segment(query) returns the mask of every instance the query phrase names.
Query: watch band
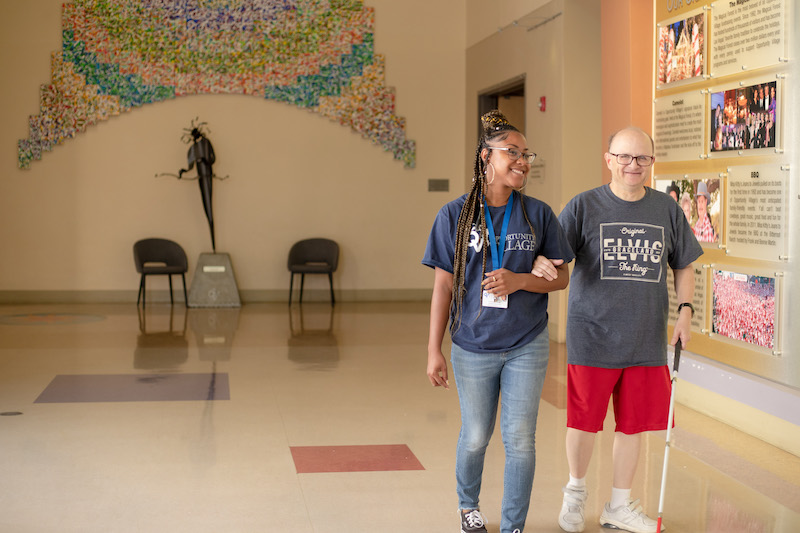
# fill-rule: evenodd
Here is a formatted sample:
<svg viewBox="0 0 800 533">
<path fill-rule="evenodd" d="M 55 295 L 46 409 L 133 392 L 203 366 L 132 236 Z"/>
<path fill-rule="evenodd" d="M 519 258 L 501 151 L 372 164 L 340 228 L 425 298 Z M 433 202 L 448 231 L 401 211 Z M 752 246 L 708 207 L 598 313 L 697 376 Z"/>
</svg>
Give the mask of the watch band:
<svg viewBox="0 0 800 533">
<path fill-rule="evenodd" d="M 687 307 L 691 310 L 691 316 L 693 317 L 695 313 L 695 310 L 692 304 L 687 302 L 685 302 L 678 305 L 678 313 L 680 313 L 682 309 L 682 308 Z"/>
</svg>

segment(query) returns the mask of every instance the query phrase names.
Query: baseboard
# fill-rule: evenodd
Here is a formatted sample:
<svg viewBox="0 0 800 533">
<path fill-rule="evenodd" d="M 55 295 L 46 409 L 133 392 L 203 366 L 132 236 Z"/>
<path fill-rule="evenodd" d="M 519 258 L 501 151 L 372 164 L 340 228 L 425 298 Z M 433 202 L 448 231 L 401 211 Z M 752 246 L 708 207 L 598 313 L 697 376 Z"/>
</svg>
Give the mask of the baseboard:
<svg viewBox="0 0 800 533">
<path fill-rule="evenodd" d="M 0 291 L 0 304 L 65 304 L 136 303 L 138 292 L 135 290 L 122 290 L 120 291 Z M 338 302 L 411 302 L 430 301 L 431 289 L 377 289 L 355 290 L 335 290 L 335 297 Z M 239 290 L 242 303 L 259 303 L 288 302 L 288 290 L 247 290 Z M 305 289 L 303 295 L 303 302 L 330 301 L 330 292 L 326 289 Z M 157 303 L 165 303 L 170 301 L 168 290 L 147 290 L 146 302 Z M 173 291 L 173 298 L 176 303 L 184 303 L 184 295 L 182 289 Z M 297 301 L 299 297 L 299 290 L 295 289 L 292 301 Z"/>
<path fill-rule="evenodd" d="M 128 291 L 0 291 L 0 304 L 10 305 L 37 304 L 72 304 L 125 303 L 136 303 L 138 291 L 133 289 Z M 160 301 L 169 302 L 169 294 L 167 290 L 161 291 L 147 291 L 147 300 L 155 302 Z M 183 294 L 182 289 L 180 293 L 174 292 L 176 301 L 183 302 Z"/>
</svg>

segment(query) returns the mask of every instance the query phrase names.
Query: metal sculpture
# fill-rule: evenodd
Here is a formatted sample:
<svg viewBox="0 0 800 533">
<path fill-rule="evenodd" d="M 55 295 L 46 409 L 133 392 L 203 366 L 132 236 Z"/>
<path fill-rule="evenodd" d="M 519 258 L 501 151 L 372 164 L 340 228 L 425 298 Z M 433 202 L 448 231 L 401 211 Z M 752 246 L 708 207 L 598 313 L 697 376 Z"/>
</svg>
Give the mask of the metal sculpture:
<svg viewBox="0 0 800 533">
<path fill-rule="evenodd" d="M 209 226 L 213 252 L 216 253 L 212 198 L 214 178 L 224 180 L 229 176 L 222 177 L 216 176 L 213 171 L 213 166 L 215 159 L 213 147 L 207 136 L 210 132 L 205 121 L 198 123 L 196 117 L 189 128 L 185 128 L 181 140 L 187 144 L 192 143 L 187 154 L 188 168 L 179 170 L 178 175 L 165 173 L 159 174 L 172 176 L 179 179 L 198 180 L 204 210 Z M 197 176 L 185 178 L 184 174 L 192 170 L 196 166 Z"/>
</svg>

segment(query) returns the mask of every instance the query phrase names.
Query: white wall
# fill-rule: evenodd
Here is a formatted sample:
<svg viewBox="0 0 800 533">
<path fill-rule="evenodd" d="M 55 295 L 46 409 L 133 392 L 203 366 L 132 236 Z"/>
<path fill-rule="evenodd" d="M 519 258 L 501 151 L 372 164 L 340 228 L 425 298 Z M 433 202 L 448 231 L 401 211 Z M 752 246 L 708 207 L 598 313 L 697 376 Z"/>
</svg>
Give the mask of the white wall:
<svg viewBox="0 0 800 533">
<path fill-rule="evenodd" d="M 599 4 L 594 0 L 553 0 L 547 3 L 532 1 L 524 3 L 535 11 L 515 13 L 518 23 L 487 33 L 496 20 L 485 5 L 482 11 L 469 11 L 468 21 L 485 20 L 484 32 L 474 28 L 474 33 L 489 35 L 468 47 L 465 113 L 467 120 L 464 150 L 467 169 L 472 168 L 477 136 L 478 95 L 516 79 L 524 79 L 526 100 L 525 119 L 525 132 L 529 147 L 538 154 L 537 164 L 544 164 L 543 179 L 529 180 L 525 192 L 548 203 L 556 213 L 578 192 L 600 185 L 602 175 L 597 171 L 601 153 L 597 149 L 600 132 L 601 93 L 597 88 L 600 76 L 600 51 Z M 550 336 L 555 340 L 564 342 L 566 318 L 566 291 L 550 294 Z M 540 111 L 538 105 L 541 96 L 546 97 L 546 111 Z M 464 183 L 465 189 L 471 182 L 471 176 L 466 176 Z"/>
<path fill-rule="evenodd" d="M 207 122 L 217 157 L 214 171 L 231 179 L 214 182 L 214 210 L 218 251 L 230 253 L 240 290 L 246 299 L 283 299 L 289 283 L 285 259 L 292 242 L 305 237 L 324 236 L 338 240 L 343 250 L 335 283 L 346 299 L 393 298 L 426 298 L 432 274 L 419 263 L 435 211 L 453 194 L 427 192 L 428 178 L 462 180 L 464 46 L 465 18 L 462 1 L 448 0 L 437 2 L 376 0 L 366 4 L 375 8 L 375 52 L 386 57 L 386 85 L 396 88 L 396 114 L 406 119 L 407 137 L 417 142 L 417 166 L 409 170 L 385 151 L 346 128 L 307 111 L 274 101 L 236 95 L 193 96 L 147 105 L 101 123 L 57 147 L 26 170 L 17 169 L 16 141 L 27 137 L 27 117 L 38 113 L 39 86 L 50 81 L 50 53 L 60 49 L 61 0 L 34 0 L 5 4 L 0 26 L 0 68 L 4 74 L 0 89 L 0 111 L 4 127 L 0 133 L 0 246 L 4 251 L 0 269 L 0 301 L 52 299 L 128 300 L 135 297 L 138 281 L 130 249 L 136 239 L 151 236 L 171 237 L 185 247 L 192 266 L 200 252 L 210 251 L 211 245 L 197 183 L 153 176 L 159 172 L 175 172 L 185 164 L 187 147 L 179 138 L 195 115 Z M 307 278 L 308 289 L 326 288 L 327 279 Z"/>
</svg>

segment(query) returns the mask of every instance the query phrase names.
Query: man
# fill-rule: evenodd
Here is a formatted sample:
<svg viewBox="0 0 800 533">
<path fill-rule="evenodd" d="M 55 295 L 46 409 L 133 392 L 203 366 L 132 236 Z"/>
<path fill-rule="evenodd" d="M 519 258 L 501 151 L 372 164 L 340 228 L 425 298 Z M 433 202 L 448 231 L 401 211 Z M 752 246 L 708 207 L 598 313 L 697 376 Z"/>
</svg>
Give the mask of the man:
<svg viewBox="0 0 800 533">
<path fill-rule="evenodd" d="M 642 431 L 666 430 L 670 389 L 670 375 L 666 356 L 668 307 L 667 268 L 673 268 L 680 313 L 669 343 L 673 345 L 680 339 L 684 346 L 689 342 L 694 286 L 693 262 L 703 253 L 679 205 L 669 196 L 648 187 L 654 151 L 653 140 L 639 128 L 625 128 L 611 137 L 605 161 L 612 174 L 611 183 L 580 194 L 570 201 L 558 217 L 576 256 L 569 298 L 567 329 L 568 373 L 568 397 L 566 449 L 570 472 L 559 517 L 559 527 L 568 532 L 584 531 L 584 508 L 587 497 L 586 478 L 596 433 L 602 429 L 609 400 L 613 395 L 616 425 L 613 455 L 613 480 L 611 501 L 606 504 L 599 521 L 601 525 L 638 533 L 655 533 L 657 525 L 630 496 L 639 454 Z M 553 263 L 540 257 L 534 267 L 534 274 L 550 279 L 557 275 Z"/>
<path fill-rule="evenodd" d="M 700 181 L 697 187 L 696 196 L 695 194 L 698 215 L 698 219 L 693 229 L 695 235 L 699 242 L 714 243 L 717 239 L 708 211 L 708 205 L 710 201 L 710 195 L 708 191 L 708 187 L 705 182 Z"/>
</svg>

